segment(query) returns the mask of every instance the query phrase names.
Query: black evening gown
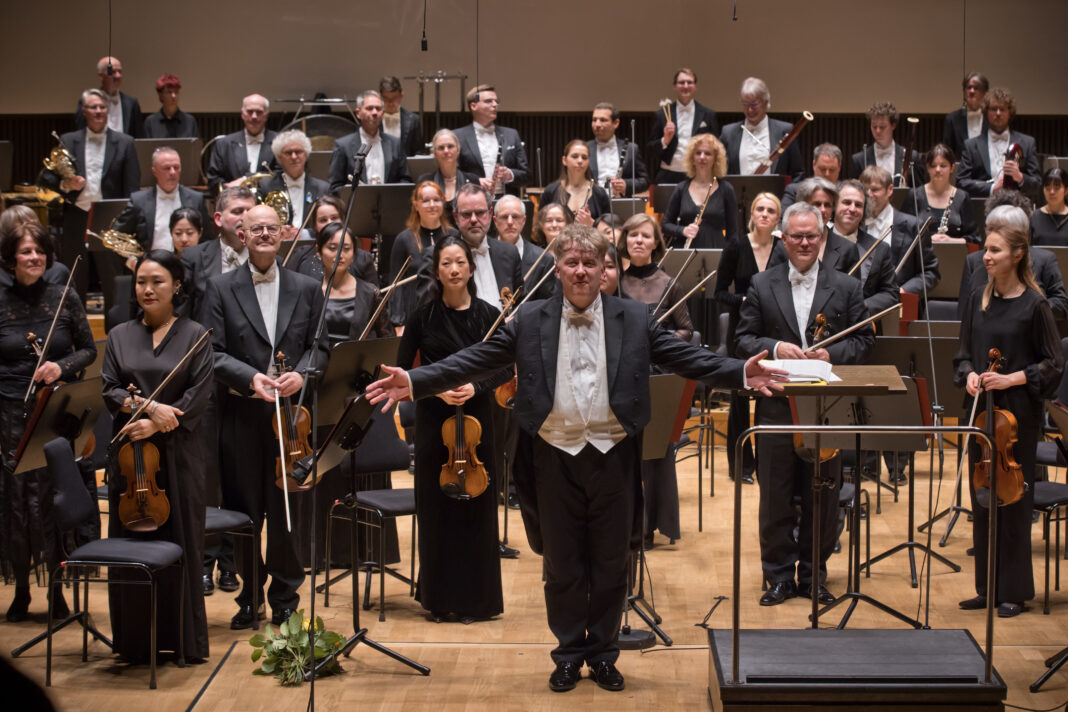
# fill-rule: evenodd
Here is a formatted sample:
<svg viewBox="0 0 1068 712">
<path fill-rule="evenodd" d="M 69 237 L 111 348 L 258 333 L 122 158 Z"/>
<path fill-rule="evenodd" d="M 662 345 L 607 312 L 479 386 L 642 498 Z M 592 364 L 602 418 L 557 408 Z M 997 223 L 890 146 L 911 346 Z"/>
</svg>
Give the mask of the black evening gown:
<svg viewBox="0 0 1068 712">
<path fill-rule="evenodd" d="M 1004 602 L 1021 603 L 1034 597 L 1031 546 L 1031 531 L 1034 494 L 1036 445 L 1042 428 L 1043 397 L 1050 395 L 1058 385 L 1064 367 L 1059 337 L 1048 302 L 1038 293 L 1029 289 L 1021 296 L 1009 299 L 992 296 L 986 312 L 981 310 L 982 288 L 972 292 L 961 328 L 959 349 L 954 359 L 957 386 L 964 386 L 968 373 L 987 371 L 989 349 L 997 347 L 1006 361 L 1001 371 L 1007 374 L 1022 370 L 1026 377 L 1026 385 L 993 391 L 995 406 L 1009 410 L 1018 421 L 1018 441 L 1014 448 L 1015 460 L 1020 463 L 1028 489 L 1019 502 L 998 508 L 997 605 Z M 973 533 L 976 592 L 986 596 L 988 529 L 988 510 L 989 492 L 984 488 L 979 498 L 969 476 L 974 518 Z M 972 442 L 971 453 L 973 463 L 978 455 L 978 445 Z M 985 396 L 979 407 L 984 407 Z"/>
<path fill-rule="evenodd" d="M 405 230 L 396 236 L 391 250 L 389 276 L 391 281 L 395 279 L 406 258 L 410 256 L 412 260 L 404 277 L 415 276 L 429 259 L 429 252 L 423 251 L 429 246 L 435 245 L 446 236 L 460 236 L 456 229 L 440 227 L 432 229 L 420 227 L 418 244 L 413 230 Z M 389 302 L 388 307 L 390 323 L 397 327 L 405 324 L 418 305 L 418 283 L 413 281 L 396 289 Z"/>
<path fill-rule="evenodd" d="M 611 213 L 611 198 L 605 190 L 595 182 L 591 181 L 587 203 L 587 208 L 591 218 L 595 220 L 602 215 Z M 561 181 L 557 180 L 546 186 L 540 198 L 539 205 L 544 206 L 554 202 L 566 207 L 571 195 L 563 189 Z"/>
<path fill-rule="evenodd" d="M 489 485 L 483 494 L 468 501 L 455 500 L 445 495 L 439 487 L 439 475 L 449 453 L 440 436 L 443 422 L 456 413 L 456 408 L 434 396 L 416 401 L 415 448 L 415 485 L 418 526 L 419 572 L 417 598 L 426 610 L 438 615 L 455 614 L 460 617 L 490 618 L 503 612 L 503 598 L 498 547 L 497 488 L 494 481 L 492 445 L 494 441 L 490 406 L 494 388 L 509 378 L 510 371 L 500 376 L 475 384 L 476 394 L 464 404 L 464 414 L 474 416 L 482 425 L 482 440 L 476 451 L 489 474 Z M 498 315 L 498 310 L 482 300 L 473 298 L 467 310 L 452 310 L 436 299 L 419 307 L 406 325 L 398 357 L 398 367 L 412 368 L 417 352 L 422 364 L 434 363 L 469 345 L 480 342 Z"/>
<path fill-rule="evenodd" d="M 28 286 L 13 281 L 0 288 L 0 464 L 0 559 L 5 577 L 16 574 L 16 579 L 27 577 L 31 566 L 46 562 L 50 571 L 62 557 L 60 538 L 52 511 L 53 492 L 45 470 L 30 471 L 16 476 L 14 455 L 35 402 L 24 405 L 23 400 L 38 359 L 27 341 L 27 333 L 35 333 L 43 344 L 59 303 L 63 287 L 47 283 L 42 279 Z M 61 366 L 61 381 L 71 381 L 94 360 L 97 350 L 81 301 L 72 289 L 64 303 L 46 358 Z M 94 536 L 79 534 L 75 541 L 79 543 L 99 536 L 99 521 Z"/>
<path fill-rule="evenodd" d="M 171 506 L 169 518 L 155 533 L 135 533 L 124 528 L 118 517 L 118 499 L 126 484 L 114 461 L 109 461 L 109 536 L 171 541 L 181 545 L 184 552 L 184 581 L 173 568 L 157 574 L 159 603 L 157 644 L 158 650 L 178 650 L 178 606 L 180 586 L 184 586 L 184 647 L 186 657 L 206 659 L 210 651 L 202 582 L 202 570 L 205 515 L 205 444 L 199 428 L 214 385 L 212 349 L 210 339 L 155 399 L 184 411 L 177 429 L 167 433 L 157 432 L 146 440 L 159 449 L 158 485 L 165 490 Z M 157 348 L 153 348 L 151 331 L 138 319 L 120 324 L 109 333 L 102 370 L 104 400 L 115 419 L 115 433 L 125 425 L 129 416 L 120 411 L 130 383 L 135 384 L 147 399 L 206 330 L 201 325 L 186 318 L 177 318 Z M 149 630 L 150 594 L 147 586 L 113 585 L 109 587 L 111 621 L 115 652 L 130 661 L 146 661 L 149 655 Z M 109 572 L 112 580 L 138 577 L 119 570 Z"/>
<path fill-rule="evenodd" d="M 702 218 L 698 233 L 691 244 L 693 249 L 723 249 L 731 238 L 738 238 L 738 209 L 734 188 L 727 181 L 717 181 L 718 188 L 710 196 Z M 685 242 L 682 232 L 684 228 L 695 221 L 701 209 L 700 205 L 694 202 L 689 192 L 691 180 L 687 180 L 677 185 L 672 194 L 663 218 L 662 225 L 666 243 L 678 249 L 682 247 Z"/>
<path fill-rule="evenodd" d="M 1039 209 L 1033 212 L 1031 218 L 1031 240 L 1033 245 L 1042 246 L 1068 246 L 1068 214 L 1062 215 L 1055 215 L 1047 213 Z"/>
<path fill-rule="evenodd" d="M 952 195 L 948 208 L 950 214 L 946 226 L 946 235 L 955 238 L 963 238 L 968 242 L 980 244 L 982 239 L 973 214 L 971 198 L 966 191 L 958 189 Z M 926 191 L 924 185 L 911 190 L 902 204 L 901 211 L 917 217 L 921 225 L 929 217 L 932 221 L 930 229 L 931 233 L 937 232 L 945 213 L 946 209 L 933 208 L 929 205 Z"/>
</svg>

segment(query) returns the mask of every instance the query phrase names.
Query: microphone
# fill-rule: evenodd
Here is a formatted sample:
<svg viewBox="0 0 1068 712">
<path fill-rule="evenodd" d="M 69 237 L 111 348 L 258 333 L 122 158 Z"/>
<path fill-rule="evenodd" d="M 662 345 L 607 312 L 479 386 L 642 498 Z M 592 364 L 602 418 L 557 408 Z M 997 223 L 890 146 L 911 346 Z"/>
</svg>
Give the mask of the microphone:
<svg viewBox="0 0 1068 712">
<path fill-rule="evenodd" d="M 115 73 L 114 68 L 109 58 L 109 61 L 107 65 L 106 72 L 109 77 L 113 77 Z"/>
<path fill-rule="evenodd" d="M 428 51 L 428 43 L 426 35 L 424 30 L 421 40 L 421 51 L 425 52 Z"/>
</svg>

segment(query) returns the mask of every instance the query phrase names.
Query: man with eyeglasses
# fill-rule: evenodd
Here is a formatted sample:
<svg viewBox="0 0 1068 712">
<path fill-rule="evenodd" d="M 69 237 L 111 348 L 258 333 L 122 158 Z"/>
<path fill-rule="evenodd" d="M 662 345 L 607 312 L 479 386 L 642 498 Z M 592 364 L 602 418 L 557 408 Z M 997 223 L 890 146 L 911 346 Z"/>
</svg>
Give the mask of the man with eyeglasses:
<svg viewBox="0 0 1068 712">
<path fill-rule="evenodd" d="M 827 335 L 836 334 L 868 317 L 859 280 L 820 264 L 818 257 L 823 236 L 822 215 L 817 207 L 796 202 L 784 214 L 783 242 L 789 259 L 754 276 L 741 309 L 737 335 L 737 350 L 742 359 L 765 351 L 778 359 L 818 359 L 835 364 L 863 364 L 875 343 L 871 329 L 859 329 L 825 348 L 806 350 L 814 343 L 815 317 L 821 313 L 827 318 Z M 762 606 L 774 606 L 796 596 L 811 597 L 813 584 L 821 604 L 835 600 L 825 587 L 827 559 L 833 551 L 841 473 L 840 456 L 821 464 L 821 476 L 827 480 L 819 490 L 813 491 L 814 466 L 797 455 L 791 435 L 761 435 L 756 439 L 760 500 L 758 517 L 762 567 L 768 589 L 759 600 Z M 755 421 L 761 425 L 788 425 L 793 423 L 787 398 L 758 398 Z M 812 557 L 812 531 L 816 497 L 820 503 L 818 568 Z M 801 493 L 802 513 L 797 538 L 793 533 L 797 520 L 792 500 L 795 492 Z"/>
<path fill-rule="evenodd" d="M 275 131 L 265 128 L 270 115 L 269 100 L 258 94 L 252 94 L 243 98 L 240 112 L 244 128 L 221 138 L 213 146 L 207 174 L 209 193 L 215 196 L 222 188 L 238 185 L 246 177 L 255 173 L 275 171 L 279 168 L 271 150 L 271 143 L 276 135 Z"/>
<path fill-rule="evenodd" d="M 521 258 L 521 274 L 526 275 L 537 261 L 538 266 L 524 282 L 524 290 L 533 289 L 547 272 L 552 272 L 554 268 L 554 261 L 551 254 L 546 254 L 544 258 L 540 258 L 544 250 L 522 236 L 522 230 L 526 223 L 527 217 L 524 203 L 516 196 L 506 195 L 497 202 L 494 208 L 494 222 L 500 239 L 516 247 Z M 555 279 L 546 279 L 531 299 L 551 297 L 555 283 Z"/>
<path fill-rule="evenodd" d="M 221 404 L 220 440 L 223 506 L 249 515 L 258 531 L 267 520 L 266 567 L 259 561 L 260 581 L 251 581 L 251 556 L 259 557 L 244 538 L 238 548 L 238 565 L 244 585 L 237 597 L 239 609 L 230 622 L 232 630 L 250 628 L 262 614 L 252 607 L 254 586 L 261 592 L 269 572 L 273 580 L 266 596 L 273 612 L 272 623 L 278 626 L 299 608 L 298 590 L 305 576 L 294 540 L 286 531 L 284 493 L 275 483 L 277 440 L 272 429 L 276 398 L 294 396 L 302 389 L 304 368 L 324 368 L 328 359 L 326 334 L 316 343 L 314 333 L 324 298 L 319 281 L 279 267 L 276 258 L 283 228 L 277 214 L 270 206 L 258 205 L 245 212 L 238 234 L 249 254 L 246 264 L 209 282 L 201 322 L 213 330 L 216 384 L 227 390 Z M 276 354 L 283 353 L 290 371 L 278 373 Z"/>
<path fill-rule="evenodd" d="M 528 160 L 523 144 L 517 130 L 496 125 L 499 103 L 498 96 L 494 86 L 482 83 L 470 90 L 465 98 L 472 117 L 472 124 L 455 129 L 460 151 L 458 167 L 461 171 L 479 176 L 481 186 L 492 195 L 509 194 L 518 195 L 520 187 L 527 184 L 529 180 Z"/>
<path fill-rule="evenodd" d="M 123 64 L 117 57 L 105 56 L 98 60 L 95 71 L 100 80 L 100 90 L 103 94 L 108 107 L 107 126 L 114 131 L 125 134 L 133 138 L 143 137 L 144 122 L 138 99 L 120 91 L 123 79 Z M 87 118 L 83 110 L 84 97 L 79 103 L 74 118 L 76 129 L 84 129 L 87 124 Z"/>
<path fill-rule="evenodd" d="M 677 70 L 673 78 L 673 86 L 677 99 L 667 107 L 663 106 L 656 112 L 651 137 L 647 149 L 654 165 L 658 167 L 654 182 L 658 184 L 678 184 L 686 179 L 685 155 L 687 146 L 695 135 L 703 133 L 719 134 L 719 126 L 715 110 L 700 104 L 694 98 L 697 87 L 697 75 L 692 69 L 684 67 Z"/>
<path fill-rule="evenodd" d="M 381 95 L 376 91 L 367 89 L 358 98 L 357 118 L 360 124 L 356 132 L 343 137 L 336 141 L 329 168 L 330 191 L 335 194 L 352 183 L 356 155 L 365 144 L 369 147 L 358 179 L 360 183 L 370 184 L 403 183 L 411 182 L 404 150 L 399 139 L 381 130 L 384 105 Z"/>
<path fill-rule="evenodd" d="M 766 113 L 770 107 L 770 91 L 763 80 L 750 76 L 743 81 L 740 91 L 742 108 L 745 116 L 744 120 L 726 125 L 720 137 L 726 149 L 727 161 L 727 173 L 731 175 L 752 175 L 763 161 L 767 159 L 793 127 L 791 123 L 769 118 Z M 787 176 L 794 182 L 804 179 L 804 171 L 798 142 L 793 142 L 784 153 L 776 158 L 767 173 Z"/>
</svg>

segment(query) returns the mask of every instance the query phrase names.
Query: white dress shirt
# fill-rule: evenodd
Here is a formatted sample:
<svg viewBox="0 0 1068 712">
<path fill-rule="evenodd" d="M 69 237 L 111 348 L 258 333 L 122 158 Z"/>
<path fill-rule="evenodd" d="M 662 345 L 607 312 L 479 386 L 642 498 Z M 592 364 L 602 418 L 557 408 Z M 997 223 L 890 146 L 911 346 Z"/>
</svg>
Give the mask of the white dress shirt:
<svg viewBox="0 0 1068 712">
<path fill-rule="evenodd" d="M 865 230 L 877 239 L 892 225 L 894 212 L 892 206 L 888 203 L 880 214 L 871 216 L 865 220 Z M 892 239 L 892 232 L 881 239 L 890 246 Z"/>
<path fill-rule="evenodd" d="M 123 132 L 123 115 L 121 97 L 120 92 L 116 91 L 115 95 L 107 95 L 108 111 L 108 117 L 107 126 L 113 130 L 119 132 Z"/>
<path fill-rule="evenodd" d="M 817 260 L 805 273 L 799 272 L 791 262 L 788 269 L 788 275 L 791 285 L 792 298 L 794 306 L 796 323 L 801 337 L 801 348 L 808 348 L 807 336 L 806 332 L 816 288 L 819 267 L 819 263 Z"/>
<path fill-rule="evenodd" d="M 500 292 L 489 253 L 488 238 L 484 237 L 480 245 L 472 249 L 475 269 L 473 277 L 475 281 L 477 297 L 499 309 L 500 305 Z"/>
<path fill-rule="evenodd" d="M 391 114 L 385 112 L 382 117 L 381 130 L 387 134 L 400 139 L 401 135 L 401 116 L 399 112 Z"/>
<path fill-rule="evenodd" d="M 988 131 L 988 150 L 989 154 L 991 175 L 994 182 L 1002 175 L 1005 158 L 1005 152 L 1008 150 L 1010 141 L 1010 132 L 1007 128 L 1004 132 L 997 134 L 992 129 Z"/>
<path fill-rule="evenodd" d="M 173 252 L 174 248 L 169 224 L 172 213 L 181 207 L 179 190 L 176 186 L 174 191 L 168 193 L 156 186 L 156 208 L 154 218 L 154 231 L 151 246 L 153 250 L 159 249 Z"/>
<path fill-rule="evenodd" d="M 599 295 L 586 310 L 581 312 L 565 299 L 561 313 L 553 408 L 539 430 L 539 435 L 549 444 L 571 455 L 577 455 L 589 443 L 602 453 L 606 453 L 627 436 L 611 409 L 608 391 L 604 321 L 602 301 Z"/>
<path fill-rule="evenodd" d="M 522 260 L 524 253 L 524 243 L 525 241 L 520 234 L 517 240 L 514 244 L 519 254 L 520 260 Z"/>
<path fill-rule="evenodd" d="M 495 128 L 492 124 L 486 128 L 476 122 L 473 123 L 477 143 L 484 171 L 484 176 L 492 179 L 494 175 L 494 170 L 496 166 L 499 147 L 499 142 L 495 132 Z"/>
<path fill-rule="evenodd" d="M 614 136 L 606 142 L 597 141 L 597 156 L 598 174 L 595 178 L 597 183 L 603 186 L 606 180 L 615 178 L 618 172 L 620 165 L 619 147 Z"/>
<path fill-rule="evenodd" d="M 884 148 L 875 143 L 873 146 L 876 166 L 883 168 L 889 172 L 892 177 L 895 176 L 896 148 L 896 142 L 892 140 L 888 147 Z"/>
<path fill-rule="evenodd" d="M 695 118 L 695 105 L 692 100 L 688 105 L 684 105 L 680 102 L 676 102 L 676 129 L 677 149 L 669 162 L 662 162 L 662 167 L 675 172 L 685 172 L 684 156 L 688 145 L 693 135 L 693 126 Z"/>
<path fill-rule="evenodd" d="M 276 334 L 279 296 L 279 278 L 277 262 L 273 262 L 266 273 L 261 273 L 252 263 L 247 264 L 252 274 L 254 289 L 263 319 L 272 348 L 276 343 Z"/>
<path fill-rule="evenodd" d="M 248 261 L 248 251 L 243 245 L 240 252 L 236 251 L 220 239 L 221 259 L 221 273 L 226 274 L 243 265 Z"/>
<path fill-rule="evenodd" d="M 980 135 L 982 131 L 983 117 L 983 109 L 974 111 L 966 110 L 967 126 L 967 138 L 974 138 Z"/>
<path fill-rule="evenodd" d="M 297 179 L 293 179 L 287 174 L 283 172 L 283 181 L 289 197 L 291 206 L 290 224 L 298 227 L 303 223 L 304 211 L 304 197 L 306 174 L 305 172 Z"/>
<path fill-rule="evenodd" d="M 246 129 L 244 134 L 246 149 L 246 154 L 249 166 L 249 172 L 253 174 L 258 172 L 259 167 L 258 162 L 261 145 L 264 143 L 264 133 L 262 130 L 257 136 L 250 135 Z"/>
<path fill-rule="evenodd" d="M 370 147 L 364 162 L 363 181 L 368 184 L 381 184 L 385 182 L 385 169 L 384 156 L 380 133 L 376 133 L 373 137 L 366 133 L 362 127 L 359 130 L 361 145 L 369 145 Z"/>
<path fill-rule="evenodd" d="M 744 121 L 742 125 L 743 130 L 739 150 L 739 169 L 741 175 L 753 175 L 760 164 L 771 154 L 769 127 L 768 119 L 766 115 L 759 123 L 753 126 Z"/>
<path fill-rule="evenodd" d="M 93 203 L 102 199 L 101 185 L 106 149 L 106 131 L 98 133 L 86 128 L 85 163 L 85 175 L 86 183 L 76 201 L 76 206 L 84 211 L 88 212 Z"/>
</svg>

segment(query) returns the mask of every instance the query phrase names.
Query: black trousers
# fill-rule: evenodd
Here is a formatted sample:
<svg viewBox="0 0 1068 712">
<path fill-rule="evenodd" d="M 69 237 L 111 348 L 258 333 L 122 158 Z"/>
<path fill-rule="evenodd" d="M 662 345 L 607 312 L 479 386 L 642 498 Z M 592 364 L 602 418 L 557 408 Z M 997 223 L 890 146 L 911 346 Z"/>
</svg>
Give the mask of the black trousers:
<svg viewBox="0 0 1068 712">
<path fill-rule="evenodd" d="M 554 661 L 588 662 L 615 661 L 620 653 L 616 644 L 626 595 L 630 543 L 639 483 L 637 472 L 638 444 L 634 438 L 626 438 L 605 454 L 588 444 L 578 455 L 569 455 L 537 437 L 533 444 L 533 460 L 536 473 L 536 490 L 543 541 L 546 609 L 549 626 L 559 644 L 551 653 Z"/>
<path fill-rule="evenodd" d="M 266 567 L 259 551 L 252 551 L 251 539 L 239 536 L 235 542 L 236 563 L 244 585 L 236 598 L 239 605 L 250 605 L 252 599 L 251 556 L 257 556 L 259 581 L 254 584 L 262 589 L 269 573 L 272 579 L 266 598 L 272 609 L 297 608 L 299 603 L 298 589 L 304 578 L 304 571 L 297 553 L 295 542 L 286 529 L 284 492 L 275 485 L 275 464 L 278 447 L 271 425 L 275 413 L 272 403 L 226 394 L 221 413 L 221 478 L 224 507 L 248 514 L 260 532 L 266 518 Z"/>
</svg>

